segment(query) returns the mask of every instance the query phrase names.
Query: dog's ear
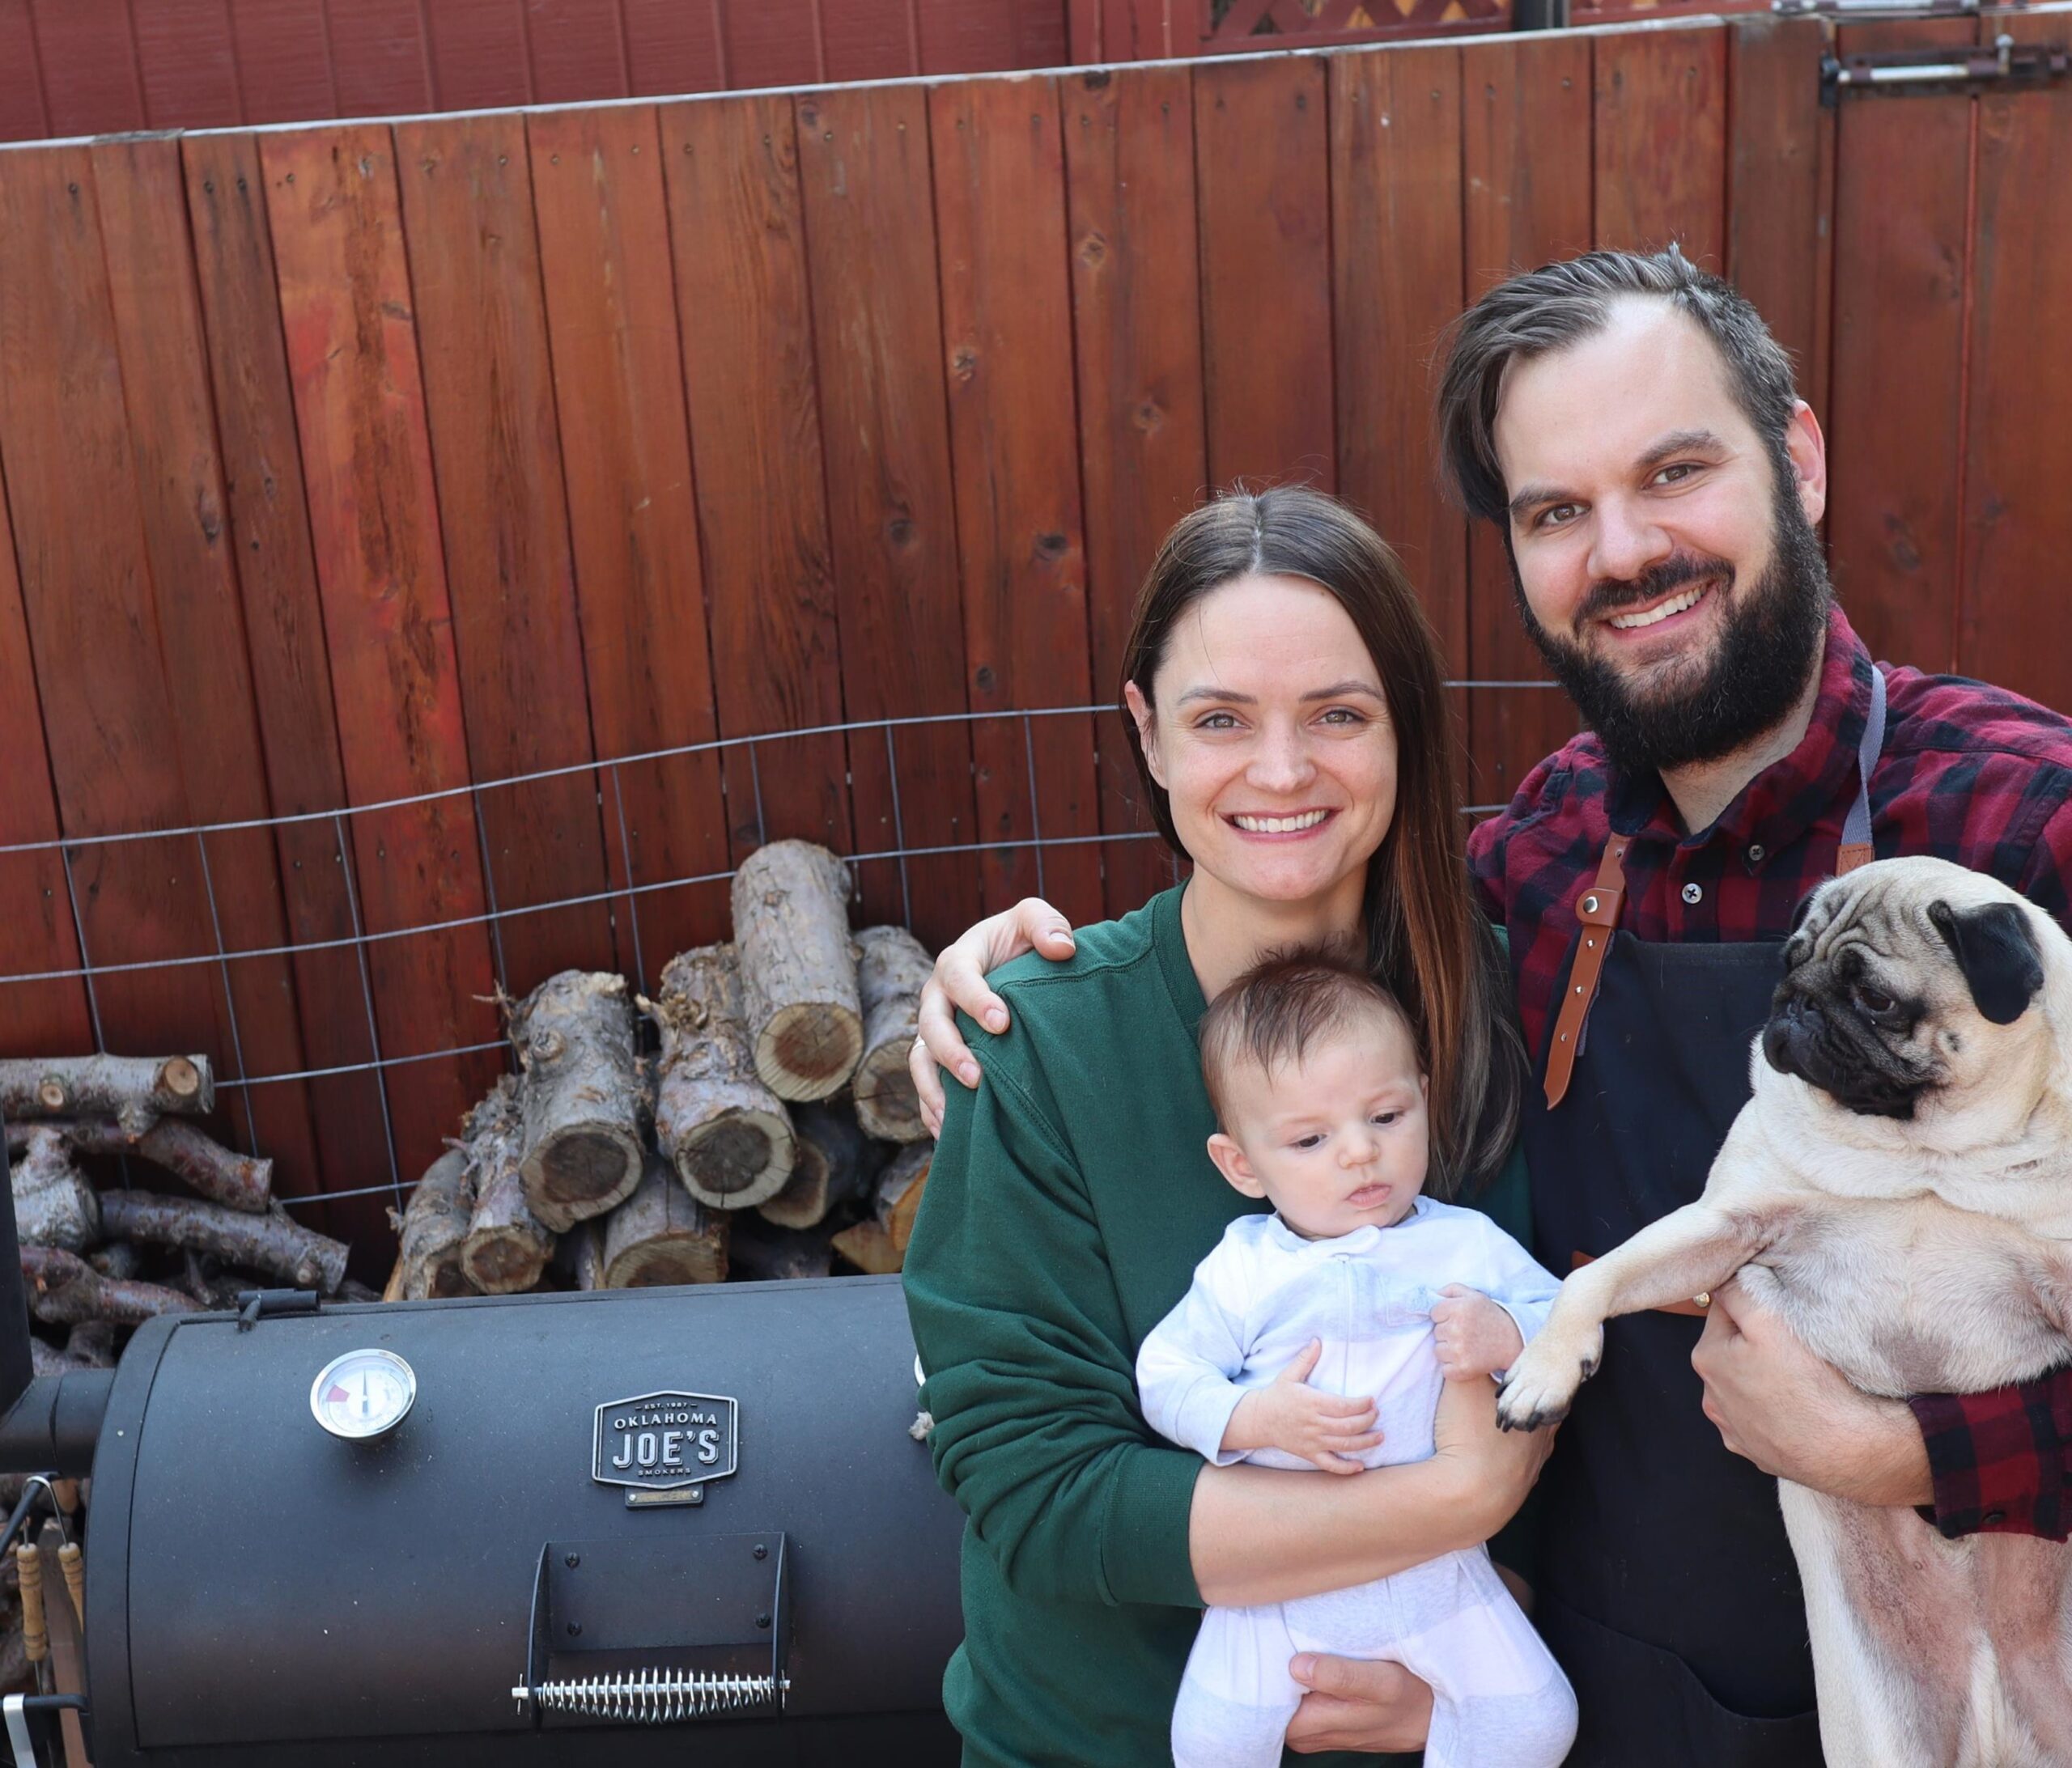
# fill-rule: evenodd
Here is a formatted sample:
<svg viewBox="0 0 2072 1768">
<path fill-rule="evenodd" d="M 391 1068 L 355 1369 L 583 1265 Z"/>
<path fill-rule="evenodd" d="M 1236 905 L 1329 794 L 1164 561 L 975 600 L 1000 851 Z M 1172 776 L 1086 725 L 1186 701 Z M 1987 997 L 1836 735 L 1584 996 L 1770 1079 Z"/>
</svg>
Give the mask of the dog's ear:
<svg viewBox="0 0 2072 1768">
<path fill-rule="evenodd" d="M 2044 982 L 2040 953 L 2024 914 L 2012 904 L 2002 902 L 1960 912 L 1940 899 L 1929 905 L 1928 916 L 1951 949 L 1981 1014 L 1992 1023 L 2007 1025 L 2020 1017 Z"/>
<path fill-rule="evenodd" d="M 1802 896 L 1796 905 L 1782 952 L 1785 970 L 1787 974 L 1798 967 L 1811 952 L 1812 942 L 1804 935 L 1804 927 L 1820 888 L 1816 885 Z"/>
</svg>

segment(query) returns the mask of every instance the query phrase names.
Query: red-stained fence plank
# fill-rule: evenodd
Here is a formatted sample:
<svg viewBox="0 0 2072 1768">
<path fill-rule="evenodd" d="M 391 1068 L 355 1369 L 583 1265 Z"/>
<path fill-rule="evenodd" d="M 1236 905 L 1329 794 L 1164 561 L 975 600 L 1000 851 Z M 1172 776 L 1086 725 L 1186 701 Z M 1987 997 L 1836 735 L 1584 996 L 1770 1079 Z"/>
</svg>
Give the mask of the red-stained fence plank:
<svg viewBox="0 0 2072 1768">
<path fill-rule="evenodd" d="M 840 82 L 901 77 L 919 72 L 918 28 L 911 0 L 821 0 L 821 27 L 827 78 Z"/>
<path fill-rule="evenodd" d="M 147 125 L 155 129 L 195 129 L 234 125 L 244 121 L 233 45 L 229 0 L 131 0 L 131 10 Z"/>
<path fill-rule="evenodd" d="M 621 0 L 633 93 L 641 95 L 661 95 L 710 91 L 728 85 L 726 57 L 720 19 L 720 0 Z"/>
<path fill-rule="evenodd" d="M 177 142 L 164 136 L 99 144 L 91 151 L 130 432 L 135 451 L 145 547 L 159 614 L 159 640 L 171 722 L 160 740 L 179 760 L 187 814 L 202 824 L 265 820 L 270 810 L 226 506 Z M 196 859 L 226 948 L 277 950 L 287 941 L 278 866 L 271 836 L 260 827 L 197 837 Z M 223 1054 L 226 1079 L 299 1072 L 304 1066 L 291 966 L 283 956 L 229 963 L 222 973 L 235 1040 Z M 307 1084 L 289 1082 L 247 1089 L 231 1106 L 231 1121 L 276 1162 L 283 1195 L 316 1189 L 322 1168 Z"/>
<path fill-rule="evenodd" d="M 1445 329 L 1458 315 L 1463 299 L 1460 51 L 1450 46 L 1335 57 L 1330 66 L 1339 492 L 1367 515 L 1400 556 L 1443 644 L 1452 675 L 1466 675 L 1469 657 L 1466 525 L 1433 482 L 1431 439 L 1434 360 Z"/>
<path fill-rule="evenodd" d="M 1716 271 L 1723 267 L 1726 240 L 1726 33 L 1717 23 L 1608 33 L 1594 39 L 1595 245 L 1607 248 L 1656 250 L 1675 241 L 1691 261 Z"/>
<path fill-rule="evenodd" d="M 759 0 L 754 6 L 723 5 L 721 13 L 729 87 L 742 89 L 801 85 L 826 79 L 817 0 Z"/>
<path fill-rule="evenodd" d="M 542 112 L 529 118 L 529 146 L 593 736 L 603 759 L 711 742 L 718 735 L 676 319 L 659 134 L 652 109 L 637 108 Z M 620 910 L 622 963 L 651 991 L 674 952 L 732 936 L 728 886 L 723 880 L 661 889 L 673 880 L 724 876 L 731 867 L 719 756 L 708 751 L 605 770 L 602 776 L 603 821 L 614 888 L 632 887 Z"/>
<path fill-rule="evenodd" d="M 1330 190 L 1325 67 L 1311 57 L 1204 63 L 1194 71 L 1209 473 L 1220 486 L 1241 477 L 1256 481 L 1306 481 L 1328 491 L 1335 484 Z"/>
<path fill-rule="evenodd" d="M 1828 534 L 1834 580 L 1853 621 L 1877 654 L 1934 670 L 1955 663 L 1959 541 L 1959 476 L 1968 189 L 1973 100 L 1959 93 L 1847 100 L 1838 125 L 1834 352 Z M 1974 19 L 1846 26 L 1839 35 L 1842 53 L 1974 41 Z"/>
<path fill-rule="evenodd" d="M 346 781 L 356 806 L 450 791 L 468 783 L 466 752 L 390 133 L 378 125 L 265 135 L 261 151 Z M 435 1057 L 388 1069 L 385 1088 L 402 1171 L 421 1172 L 501 1065 L 495 1051 L 452 1058 L 439 1054 L 497 1039 L 497 1018 L 485 1000 L 493 981 L 476 826 L 464 792 L 347 818 L 360 911 L 371 935 L 456 922 L 464 924 L 374 940 L 367 950 L 384 1059 Z"/>
<path fill-rule="evenodd" d="M 426 111 L 436 107 L 422 11 L 418 0 L 328 0 L 326 18 L 339 114 L 350 118 Z"/>
<path fill-rule="evenodd" d="M 601 901 L 550 909 L 538 905 L 599 897 L 606 883 L 595 778 L 588 770 L 493 787 L 486 783 L 578 765 L 593 760 L 524 120 L 510 113 L 397 124 L 397 163 L 471 773 L 484 786 L 478 796 L 497 952 L 504 986 L 520 995 L 562 969 L 616 968 L 609 914 Z"/>
<path fill-rule="evenodd" d="M 0 774 L 0 843 L 11 845 L 53 842 L 60 832 L 40 706 L 40 692 L 30 647 L 3 483 L 0 485 L 0 753 L 10 759 Z M 57 851 L 48 850 L 0 855 L 0 977 L 76 969 L 80 963 L 62 863 Z M 0 982 L 0 1052 L 11 1057 L 85 1053 L 96 1043 L 84 984 L 74 977 L 34 982 Z"/>
<path fill-rule="evenodd" d="M 29 0 L 51 129 L 60 137 L 143 128 L 146 117 L 128 7 L 79 4 L 76 0 Z"/>
<path fill-rule="evenodd" d="M 810 310 L 792 102 L 780 96 L 695 101 L 660 112 L 720 727 L 727 738 L 839 723 L 842 718 L 837 610 L 829 555 Z M 728 749 L 724 769 L 735 860 L 765 840 L 797 837 L 851 851 L 845 743 L 837 733 Z"/>
<path fill-rule="evenodd" d="M 1090 691 L 1077 443 L 1068 392 L 1072 384 L 1072 317 L 1058 91 L 1051 80 L 983 80 L 939 86 L 929 93 L 934 162 L 970 707 L 977 713 L 1088 704 Z M 1098 835 L 1099 812 L 1091 719 L 1072 717 L 1025 720 L 983 718 L 972 727 L 982 838 L 1003 843 Z M 1039 889 L 1075 921 L 1098 918 L 1103 897 L 1098 846 L 997 846 L 987 854 L 983 881 L 989 908 Z"/>
<path fill-rule="evenodd" d="M 800 100 L 797 113 L 826 461 L 830 540 L 839 600 L 844 709 L 850 721 L 959 714 L 966 710 L 964 660 L 925 94 L 908 87 L 817 95 Z M 855 833 L 859 853 L 968 846 L 975 839 L 970 732 L 962 723 L 854 732 L 850 746 Z M 909 922 L 932 947 L 947 942 L 976 918 L 978 866 L 969 852 L 860 865 L 860 920 Z"/>
<path fill-rule="evenodd" d="M 457 110 L 525 104 L 537 97 L 529 48 L 525 0 L 440 0 L 433 15 L 433 29 L 429 46 L 432 80 L 440 109 Z"/>
<path fill-rule="evenodd" d="M 62 834 L 74 838 L 176 828 L 190 822 L 160 648 L 159 604 L 149 568 L 90 151 L 15 150 L 0 157 L 0 447 Z M 87 961 L 100 966 L 212 957 L 213 939 L 192 836 L 173 836 L 76 847 L 70 874 Z M 200 1048 L 228 1068 L 221 979 L 212 964 L 99 975 L 88 986 L 107 1048 L 129 1054 Z"/>
<path fill-rule="evenodd" d="M 592 101 L 627 95 L 631 91 L 623 25 L 617 0 L 527 0 L 534 95 L 537 102 Z"/>
<path fill-rule="evenodd" d="M 2072 92 L 2062 88 L 1987 95 L 1981 98 L 1968 435 L 1958 668 L 2062 709 L 2072 706 L 2072 615 L 2063 591 L 2063 561 L 2072 553 L 2072 504 L 2065 490 L 2072 477 L 2072 351 L 2038 340 L 2072 312 L 2072 234 L 2062 223 L 2066 190 L 2072 187 Z M 1995 23 L 2019 42 L 2065 41 L 2072 11 L 2062 7 Z"/>
<path fill-rule="evenodd" d="M 1466 293 L 1471 300 L 1513 272 L 1586 250 L 1591 243 L 1591 40 L 1586 37 L 1548 35 L 1476 41 L 1462 46 Z M 1507 801 L 1531 766 L 1575 731 L 1577 718 L 1565 695 L 1545 688 L 1479 689 L 1469 695 L 1474 803 Z M 1472 523 L 1469 539 L 1469 662 L 1473 677 L 1496 680 L 1544 680 L 1544 671 L 1517 617 L 1504 538 L 1494 524 Z"/>
<path fill-rule="evenodd" d="M 1116 701 L 1136 596 L 1166 531 L 1199 500 L 1207 485 L 1191 78 L 1185 69 L 1158 68 L 1091 74 L 1063 82 L 1082 477 L 1085 491 L 1092 698 Z M 1154 829 L 1119 710 L 1098 723 L 1102 830 L 1109 836 L 1140 833 Z M 1126 913 L 1173 881 L 1174 855 L 1157 837 L 1111 842 L 1103 848 L 1106 909 L 1111 916 Z"/>
<path fill-rule="evenodd" d="M 0 0 L 0 140 L 40 138 L 50 134 L 45 102 L 28 0 Z"/>
<path fill-rule="evenodd" d="M 332 70 L 323 0 L 231 0 L 232 25 L 246 121 L 286 122 L 337 116 L 338 99 Z"/>
<path fill-rule="evenodd" d="M 1727 269 L 1736 286 L 1752 302 L 1794 360 L 1800 394 L 1824 420 L 1828 307 L 1833 248 L 1832 169 L 1835 113 L 1819 103 L 1819 64 L 1826 48 L 1824 25 L 1817 19 L 1778 19 L 1764 16 L 1736 20 L 1730 28 L 1731 95 Z"/>
<path fill-rule="evenodd" d="M 277 816 L 299 817 L 344 808 L 347 798 L 338 740 L 257 139 L 248 134 L 189 136 L 180 144 L 229 514 L 270 803 Z M 376 1048 L 359 960 L 350 944 L 355 926 L 346 845 L 331 819 L 282 823 L 274 832 L 287 925 L 298 951 L 294 965 L 305 1062 L 313 1070 L 346 1070 L 373 1059 Z M 387 1181 L 390 1172 L 379 1086 L 371 1073 L 330 1073 L 309 1082 L 327 1190 L 356 1190 Z M 356 1198 L 298 1217 L 363 1248 L 381 1247 L 388 1233 L 381 1198 Z M 270 1053 L 251 1052 L 257 1066 L 282 1072 Z"/>
</svg>

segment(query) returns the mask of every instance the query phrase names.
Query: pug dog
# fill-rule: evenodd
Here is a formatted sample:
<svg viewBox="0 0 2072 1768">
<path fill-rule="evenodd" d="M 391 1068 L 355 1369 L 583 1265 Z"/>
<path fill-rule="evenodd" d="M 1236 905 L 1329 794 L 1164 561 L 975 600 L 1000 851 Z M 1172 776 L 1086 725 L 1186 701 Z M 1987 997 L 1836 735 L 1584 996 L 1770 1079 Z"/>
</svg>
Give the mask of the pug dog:
<svg viewBox="0 0 2072 1768">
<path fill-rule="evenodd" d="M 1699 1198 L 1568 1278 L 1546 1325 L 1514 1364 L 1497 1401 L 1504 1427 L 1527 1430 L 1560 1419 L 1602 1355 L 1604 1319 L 1703 1295 L 1736 1274 L 1750 1295 L 1782 1312 L 1802 1342 L 1868 1393 L 1979 1391 L 2033 1378 L 2072 1359 L 2072 943 L 2050 918 L 1996 880 L 1936 859 L 1904 859 L 1869 865 L 1818 887 L 1784 948 L 1785 974 L 1751 1054 L 1754 1096 L 1737 1117 Z M 2035 1537 L 1985 1533 L 1950 1541 L 1911 1509 L 1862 1507 L 1781 1481 L 1781 1503 L 1806 1592 L 1824 1750 L 1830 1768 L 2062 1768 L 2072 1764 L 2072 1548 Z"/>
</svg>

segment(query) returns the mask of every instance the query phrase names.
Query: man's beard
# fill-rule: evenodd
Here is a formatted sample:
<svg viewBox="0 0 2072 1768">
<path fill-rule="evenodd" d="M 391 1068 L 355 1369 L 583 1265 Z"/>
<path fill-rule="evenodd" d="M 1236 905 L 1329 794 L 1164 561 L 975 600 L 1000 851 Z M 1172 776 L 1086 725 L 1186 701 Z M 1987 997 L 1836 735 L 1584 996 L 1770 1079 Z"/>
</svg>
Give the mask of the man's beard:
<svg viewBox="0 0 2072 1768">
<path fill-rule="evenodd" d="M 1595 619 L 1625 607 L 1645 607 L 1689 583 L 1708 581 L 1728 604 L 1715 653 L 1700 674 L 1672 669 L 1660 684 L 1637 692 L 1613 664 L 1549 632 L 1531 613 L 1513 560 L 1513 580 L 1521 617 L 1552 674 L 1571 697 L 1616 767 L 1628 774 L 1661 771 L 1725 757 L 1777 726 L 1793 711 L 1821 657 L 1832 591 L 1819 542 L 1781 473 L 1773 498 L 1773 557 L 1764 573 L 1735 600 L 1734 568 L 1724 561 L 1679 553 L 1630 582 L 1594 584 L 1577 619 Z"/>
</svg>

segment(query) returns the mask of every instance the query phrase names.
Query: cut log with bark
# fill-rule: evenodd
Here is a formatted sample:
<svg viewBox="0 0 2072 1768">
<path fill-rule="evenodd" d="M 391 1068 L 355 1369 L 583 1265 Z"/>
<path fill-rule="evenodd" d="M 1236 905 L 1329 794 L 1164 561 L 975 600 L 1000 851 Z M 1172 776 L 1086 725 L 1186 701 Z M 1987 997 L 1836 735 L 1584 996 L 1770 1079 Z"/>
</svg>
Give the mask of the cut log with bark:
<svg viewBox="0 0 2072 1768">
<path fill-rule="evenodd" d="M 515 1078 L 506 1075 L 469 1115 L 464 1134 L 467 1166 L 475 1200 L 468 1229 L 460 1249 L 460 1267 L 467 1281 L 483 1294 L 507 1294 L 529 1290 L 537 1283 L 554 1249 L 554 1235 L 537 1219 L 527 1200 L 520 1166 L 523 1130 Z"/>
<path fill-rule="evenodd" d="M 656 1069 L 655 1126 L 658 1145 L 693 1198 L 712 1207 L 741 1210 L 763 1203 L 783 1187 L 795 1164 L 794 1133 L 783 1104 L 758 1077 L 743 1023 L 735 948 L 723 943 L 681 952 L 665 967 L 660 998 L 640 1003 L 660 1030 L 661 1047 Z"/>
<path fill-rule="evenodd" d="M 510 1029 L 524 1071 L 520 1099 L 523 1129 L 520 1169 L 527 1200 L 538 1221 L 555 1232 L 566 1232 L 578 1220 L 603 1215 L 631 1195 L 641 1180 L 644 1157 L 639 1126 L 643 1092 L 636 1053 L 635 1016 L 624 978 L 618 974 L 570 969 L 541 984 L 512 1015 Z"/>
<path fill-rule="evenodd" d="M 449 1147 L 428 1168 L 413 1192 L 400 1218 L 397 1221 L 400 1252 L 395 1299 L 416 1300 L 454 1296 L 474 1292 L 461 1267 L 461 1250 L 472 1221 L 475 1202 L 466 1148 Z"/>
<path fill-rule="evenodd" d="M 100 1275 L 117 1280 L 127 1280 L 138 1276 L 144 1265 L 141 1250 L 129 1241 L 117 1241 L 100 1247 L 87 1255 L 88 1262 Z"/>
<path fill-rule="evenodd" d="M 111 1190 L 101 1194 L 104 1232 L 110 1238 L 208 1253 L 227 1264 L 248 1268 L 280 1282 L 329 1294 L 337 1291 L 345 1275 L 348 1246 L 295 1223 L 278 1204 L 265 1215 L 251 1215 L 208 1202 L 137 1190 Z"/>
<path fill-rule="evenodd" d="M 58 1249 L 23 1246 L 19 1252 L 32 1312 L 41 1321 L 69 1325 L 85 1321 L 104 1321 L 120 1325 L 135 1325 L 161 1314 L 193 1312 L 194 1302 L 178 1291 L 139 1280 L 119 1280 L 104 1278 L 76 1255 Z"/>
<path fill-rule="evenodd" d="M 729 1276 L 750 1281 L 792 1281 L 827 1277 L 831 1270 L 831 1247 L 826 1234 L 777 1227 L 747 1214 L 733 1219 L 729 1245 Z"/>
<path fill-rule="evenodd" d="M 864 1136 L 851 1111 L 844 1105 L 806 1103 L 793 1106 L 791 1115 L 796 1138 L 796 1156 L 792 1172 L 783 1189 L 758 1207 L 762 1217 L 779 1227 L 803 1229 L 817 1226 L 834 1206 L 864 1194 L 884 1162 L 877 1146 Z"/>
<path fill-rule="evenodd" d="M 10 1175 L 18 1240 L 23 1243 L 57 1247 L 78 1253 L 98 1243 L 101 1236 L 100 1210 L 95 1189 L 77 1168 L 66 1139 L 49 1126 L 32 1127 L 19 1160 L 11 1168 Z"/>
<path fill-rule="evenodd" d="M 605 1287 L 618 1289 L 716 1282 L 724 1279 L 728 1268 L 728 1221 L 725 1215 L 706 1208 L 685 1192 L 668 1163 L 658 1156 L 647 1165 L 640 1185 L 604 1223 L 601 1256 Z"/>
<path fill-rule="evenodd" d="M 565 1273 L 572 1287 L 584 1292 L 605 1288 L 601 1224 L 592 1220 L 582 1222 L 559 1240 L 556 1257 L 557 1266 Z"/>
<path fill-rule="evenodd" d="M 207 1057 L 197 1054 L 152 1058 L 104 1056 L 0 1061 L 0 1115 L 8 1119 L 102 1116 L 116 1117 L 127 1134 L 140 1136 L 164 1114 L 205 1115 L 214 1107 L 214 1075 Z"/>
<path fill-rule="evenodd" d="M 161 1120 L 139 1135 L 131 1135 L 113 1117 L 53 1121 L 46 1126 L 62 1133 L 76 1153 L 89 1155 L 138 1155 L 169 1172 L 208 1200 L 249 1213 L 262 1213 L 270 1206 L 273 1164 L 270 1159 L 245 1155 L 221 1146 L 190 1123 L 172 1119 Z M 10 1122 L 6 1131 L 10 1156 L 18 1155 L 41 1124 Z"/>
<path fill-rule="evenodd" d="M 923 947 L 902 927 L 883 926 L 864 929 L 857 935 L 859 997 L 864 1020 L 864 1054 L 851 1083 L 858 1120 L 868 1134 L 885 1140 L 911 1143 L 928 1136 L 907 1061 L 917 1032 L 919 995 L 932 970 L 932 960 Z"/>
<path fill-rule="evenodd" d="M 832 1236 L 834 1248 L 862 1270 L 876 1275 L 900 1271 L 923 1194 L 935 1145 L 932 1141 L 907 1145 L 896 1155 L 877 1182 L 873 1217 Z"/>
<path fill-rule="evenodd" d="M 801 841 L 781 841 L 762 846 L 741 864 L 732 884 L 732 918 L 738 951 L 742 1007 L 757 1072 L 774 1092 L 790 1101 L 829 1097 L 847 1083 L 864 1053 L 863 1024 L 857 983 L 857 958 L 847 924 L 848 871 L 829 850 Z"/>
</svg>

